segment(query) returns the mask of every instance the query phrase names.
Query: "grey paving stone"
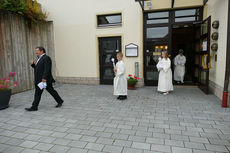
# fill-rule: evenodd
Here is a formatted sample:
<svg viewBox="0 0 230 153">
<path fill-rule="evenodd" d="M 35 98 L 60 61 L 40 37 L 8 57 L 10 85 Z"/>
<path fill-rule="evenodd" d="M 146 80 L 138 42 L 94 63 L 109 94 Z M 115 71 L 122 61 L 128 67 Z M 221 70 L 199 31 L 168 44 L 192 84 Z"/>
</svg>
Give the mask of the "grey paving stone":
<svg viewBox="0 0 230 153">
<path fill-rule="evenodd" d="M 22 152 L 25 148 L 20 147 L 16 146 L 11 146 L 6 149 L 1 152 L 3 153 L 18 153 Z"/>
<path fill-rule="evenodd" d="M 171 147 L 170 146 L 162 145 L 152 144 L 151 146 L 151 150 L 161 152 L 167 152 L 167 153 L 171 152 Z"/>
<path fill-rule="evenodd" d="M 198 149 L 202 149 L 200 150 L 205 149 L 205 146 L 201 143 L 188 142 L 184 142 L 185 146 L 185 148 L 189 148 Z"/>
<path fill-rule="evenodd" d="M 91 150 L 102 151 L 102 150 L 104 146 L 103 144 L 92 143 L 88 143 L 85 148 Z"/>
<path fill-rule="evenodd" d="M 12 137 L 22 139 L 28 136 L 28 134 L 22 133 L 15 133 L 15 134 L 10 137 Z"/>
<path fill-rule="evenodd" d="M 187 141 L 189 141 L 189 137 L 188 136 L 176 135 L 171 134 L 171 139 L 174 140 Z"/>
<path fill-rule="evenodd" d="M 218 145 L 223 145 L 230 146 L 230 145 L 229 141 L 225 140 L 217 139 L 209 139 L 209 141 L 211 144 Z"/>
<path fill-rule="evenodd" d="M 181 130 L 167 129 L 165 129 L 165 133 L 168 134 L 174 134 L 181 135 L 182 131 L 181 133 Z"/>
<path fill-rule="evenodd" d="M 41 137 L 38 141 L 40 142 L 47 143 L 51 143 L 56 139 L 52 137 L 46 137 L 45 136 Z"/>
<path fill-rule="evenodd" d="M 88 150 L 86 149 L 75 148 L 71 148 L 67 153 L 87 153 Z"/>
<path fill-rule="evenodd" d="M 79 148 L 84 148 L 88 142 L 80 141 L 73 141 L 69 143 L 68 146 Z"/>
<path fill-rule="evenodd" d="M 62 145 L 67 145 L 73 140 L 61 138 L 59 138 L 57 139 L 51 143 L 54 144 L 56 144 L 59 145 L 57 144 Z"/>
<path fill-rule="evenodd" d="M 112 135 L 112 138 L 117 139 L 127 140 L 129 136 L 130 135 L 122 134 L 116 134 L 116 133 Z"/>
<path fill-rule="evenodd" d="M 99 137 L 87 136 L 82 136 L 80 140 L 82 141 L 91 142 L 95 142 L 98 138 Z"/>
<path fill-rule="evenodd" d="M 74 134 L 79 134 L 84 130 L 78 129 L 68 129 L 66 132 Z"/>
<path fill-rule="evenodd" d="M 27 148 L 33 148 L 36 144 L 37 146 L 38 142 L 30 141 L 24 141 L 24 142 L 19 145 L 19 146 Z"/>
<path fill-rule="evenodd" d="M 74 140 L 79 140 L 82 136 L 83 135 L 73 134 L 69 134 L 67 135 L 63 138 Z"/>
<path fill-rule="evenodd" d="M 165 143 L 165 145 L 171 146 L 184 147 L 184 145 L 183 141 L 173 140 L 167 140 L 166 138 Z"/>
<path fill-rule="evenodd" d="M 104 152 L 98 151 L 94 151 L 90 150 L 86 153 L 106 153 Z"/>
<path fill-rule="evenodd" d="M 36 149 L 43 151 L 49 151 L 54 145 L 53 144 L 43 143 L 39 143 L 33 148 Z"/>
<path fill-rule="evenodd" d="M 105 147 L 103 149 L 104 152 L 113 153 L 121 153 L 123 148 L 124 147 L 117 146 L 105 145 Z"/>
<path fill-rule="evenodd" d="M 110 138 L 112 135 L 112 133 L 102 132 L 97 132 L 95 135 L 95 136 L 100 137 Z"/>
<path fill-rule="evenodd" d="M 172 147 L 172 153 L 192 153 L 192 149 L 184 148 L 176 147 Z"/>
<path fill-rule="evenodd" d="M 80 134 L 82 135 L 93 136 L 97 134 L 95 133 L 102 133 L 100 132 L 87 130 L 82 130 Z M 105 134 L 104 136 L 106 136 Z"/>
<path fill-rule="evenodd" d="M 205 150 L 201 150 L 193 149 L 193 153 L 213 153 L 215 152 Z"/>
<path fill-rule="evenodd" d="M 39 140 L 42 136 L 30 134 L 31 135 L 29 135 L 23 139 L 27 140 L 34 141 L 35 141 Z"/>
<path fill-rule="evenodd" d="M 144 142 L 145 142 L 146 137 L 136 136 L 132 136 L 131 134 L 128 138 L 129 141 Z"/>
<path fill-rule="evenodd" d="M 120 140 L 115 140 L 113 144 L 113 145 L 117 146 L 130 147 L 132 145 L 132 141 Z"/>
<path fill-rule="evenodd" d="M 24 143 L 24 140 L 15 138 L 12 138 L 8 141 L 4 143 L 10 145 L 15 145 L 16 146 L 22 143 L 23 141 Z"/>
<path fill-rule="evenodd" d="M 146 142 L 152 144 L 150 143 L 155 144 L 164 144 L 164 139 L 157 138 L 153 138 L 147 137 L 146 140 Z"/>
<path fill-rule="evenodd" d="M 190 141 L 193 142 L 204 143 L 209 144 L 209 142 L 207 138 L 195 137 L 189 137 Z"/>
<path fill-rule="evenodd" d="M 10 140 L 10 137 L 0 136 L 0 144 L 3 143 L 4 143 Z"/>
<path fill-rule="evenodd" d="M 40 153 L 40 150 L 28 149 L 26 149 L 21 152 L 22 153 Z"/>
<path fill-rule="evenodd" d="M 99 143 L 107 145 L 112 145 L 115 140 L 110 138 L 103 138 L 99 137 L 96 142 Z"/>
<path fill-rule="evenodd" d="M 218 152 L 228 152 L 228 150 L 225 146 L 215 145 L 209 145 L 207 144 L 205 145 L 207 150 Z"/>
<path fill-rule="evenodd" d="M 53 132 L 52 136 L 51 134 L 52 137 L 61 138 L 65 137 L 67 134 L 68 133 L 60 132 Z"/>
<path fill-rule="evenodd" d="M 40 130 L 38 133 L 38 135 L 46 136 L 50 136 L 53 132 L 54 131 L 44 130 Z"/>
<path fill-rule="evenodd" d="M 2 144 L 0 142 L 0 152 L 4 151 L 5 150 L 11 146 L 4 144 Z"/>
<path fill-rule="evenodd" d="M 58 145 L 53 146 L 49 151 L 51 152 L 58 153 L 66 153 L 70 148 L 70 147 Z"/>
<path fill-rule="evenodd" d="M 132 148 L 141 149 L 150 150 L 150 144 L 146 143 L 137 142 L 133 142 L 132 144 Z"/>
<path fill-rule="evenodd" d="M 125 147 L 122 152 L 123 153 L 142 153 L 144 151 L 139 149 L 129 148 Z"/>
</svg>

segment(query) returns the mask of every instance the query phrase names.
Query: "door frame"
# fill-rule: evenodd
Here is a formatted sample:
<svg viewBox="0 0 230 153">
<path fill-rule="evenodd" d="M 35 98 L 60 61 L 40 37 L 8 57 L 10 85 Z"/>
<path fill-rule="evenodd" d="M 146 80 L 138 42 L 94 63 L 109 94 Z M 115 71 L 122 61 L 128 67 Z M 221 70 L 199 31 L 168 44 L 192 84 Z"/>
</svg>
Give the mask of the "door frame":
<svg viewBox="0 0 230 153">
<path fill-rule="evenodd" d="M 112 85 L 112 80 L 108 81 L 110 80 L 103 80 L 102 77 L 102 73 L 103 71 L 101 69 L 101 59 L 102 61 L 101 57 L 100 44 L 100 39 L 107 38 L 116 38 L 114 39 L 119 38 L 120 40 L 120 52 L 122 52 L 123 48 L 122 43 L 123 45 L 123 41 L 122 37 L 123 39 L 122 35 L 100 35 L 102 36 L 97 36 L 97 40 L 98 56 L 98 62 L 99 68 L 98 66 L 99 76 L 99 83 L 101 84 L 108 85 Z M 112 61 L 111 64 L 112 66 Z"/>
<path fill-rule="evenodd" d="M 209 17 L 204 20 L 203 20 L 201 24 L 205 23 L 203 22 L 208 22 L 207 31 L 207 33 L 206 34 L 202 34 L 200 40 L 200 46 L 202 41 L 203 40 L 207 38 L 207 50 L 206 52 L 200 51 L 200 55 L 207 55 L 207 59 L 205 64 L 207 65 L 207 69 L 205 69 L 201 66 L 203 61 L 200 58 L 200 62 L 201 62 L 199 66 L 199 79 L 198 77 L 199 82 L 199 86 L 198 86 L 204 93 L 209 94 L 209 73 L 210 67 L 209 69 L 210 59 L 210 52 L 211 38 L 210 40 L 211 34 L 211 16 L 209 16 Z M 204 71 L 206 72 L 205 84 L 202 84 L 201 77 L 201 72 Z M 200 48 L 201 50 L 201 47 Z"/>
<path fill-rule="evenodd" d="M 199 21 L 203 21 L 203 6 L 199 6 L 197 7 L 182 8 L 170 9 L 161 10 L 151 11 L 144 11 L 143 14 L 143 49 L 143 61 L 144 85 L 147 86 L 157 86 L 158 82 L 157 84 L 158 81 L 149 81 L 145 78 L 147 78 L 146 72 L 147 74 L 146 62 L 146 58 L 147 52 L 146 54 L 147 46 L 147 40 L 146 35 L 147 37 L 146 29 L 150 26 L 146 24 L 146 16 L 148 13 L 152 13 L 168 11 L 169 13 L 169 19 L 168 26 L 169 28 L 168 45 L 168 51 L 169 56 L 171 54 L 172 44 L 172 29 L 173 25 L 179 24 L 182 25 L 188 24 L 192 24 L 197 21 L 179 22 L 174 22 L 175 16 L 175 11 L 180 10 L 196 9 L 200 9 L 199 19 L 198 23 Z M 158 27 L 167 25 L 167 24 L 163 23 L 164 24 L 157 24 L 154 26 L 152 27 Z"/>
</svg>

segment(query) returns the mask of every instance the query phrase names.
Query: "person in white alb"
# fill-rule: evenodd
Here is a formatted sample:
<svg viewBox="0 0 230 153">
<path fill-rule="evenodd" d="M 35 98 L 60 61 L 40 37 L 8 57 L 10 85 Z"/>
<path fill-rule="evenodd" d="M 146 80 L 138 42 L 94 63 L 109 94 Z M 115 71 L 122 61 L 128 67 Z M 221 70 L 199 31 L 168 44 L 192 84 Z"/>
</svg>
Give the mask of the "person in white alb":
<svg viewBox="0 0 230 153">
<path fill-rule="evenodd" d="M 157 65 L 157 68 L 159 72 L 158 86 L 157 90 L 160 92 L 161 92 L 165 95 L 169 94 L 170 91 L 173 91 L 172 76 L 171 66 L 171 62 L 169 58 L 168 59 L 168 54 L 165 50 L 164 52 L 163 50 L 161 58 L 159 58 L 159 61 Z"/>
<path fill-rule="evenodd" d="M 123 55 L 120 51 L 118 54 L 117 52 L 117 58 L 118 62 L 117 62 L 115 67 L 114 69 L 115 75 L 114 82 L 113 86 L 114 84 L 114 95 L 118 96 L 117 99 L 122 100 L 128 99 L 127 98 L 127 80 L 125 74 L 126 68 L 124 62 L 122 61 Z"/>
<path fill-rule="evenodd" d="M 177 81 L 178 85 L 179 83 L 183 84 L 184 83 L 185 67 L 186 62 L 186 58 L 183 54 L 183 50 L 181 48 L 179 51 L 179 54 L 175 57 L 174 62 L 175 67 L 174 72 L 174 80 Z"/>
</svg>

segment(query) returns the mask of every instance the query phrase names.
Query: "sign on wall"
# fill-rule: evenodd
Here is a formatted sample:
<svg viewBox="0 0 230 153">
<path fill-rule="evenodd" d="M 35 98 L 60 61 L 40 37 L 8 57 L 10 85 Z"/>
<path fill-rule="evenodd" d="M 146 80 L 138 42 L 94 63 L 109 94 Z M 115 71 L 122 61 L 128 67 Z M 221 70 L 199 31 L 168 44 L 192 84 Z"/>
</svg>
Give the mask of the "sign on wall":
<svg viewBox="0 0 230 153">
<path fill-rule="evenodd" d="M 138 45 L 131 43 L 125 46 L 125 56 L 128 57 L 138 57 Z"/>
</svg>

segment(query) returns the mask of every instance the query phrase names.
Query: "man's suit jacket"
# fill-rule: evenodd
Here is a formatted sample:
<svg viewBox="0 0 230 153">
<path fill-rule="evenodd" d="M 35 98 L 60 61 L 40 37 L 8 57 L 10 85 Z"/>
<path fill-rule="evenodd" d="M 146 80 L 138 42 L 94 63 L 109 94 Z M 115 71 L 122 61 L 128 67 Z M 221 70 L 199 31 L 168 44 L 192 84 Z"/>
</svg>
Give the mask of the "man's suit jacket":
<svg viewBox="0 0 230 153">
<path fill-rule="evenodd" d="M 36 65 L 35 63 L 31 65 L 34 69 L 35 82 L 35 86 L 36 85 L 42 81 L 42 79 L 45 79 L 47 82 L 47 84 L 50 83 L 56 82 L 55 81 L 52 75 L 52 62 L 50 57 L 45 54 L 46 55 L 43 55 L 40 59 Z"/>
</svg>

